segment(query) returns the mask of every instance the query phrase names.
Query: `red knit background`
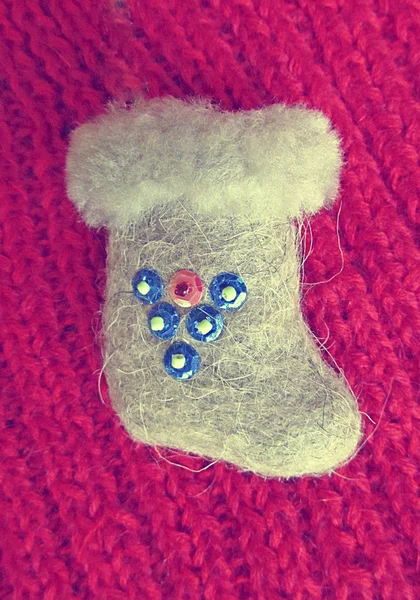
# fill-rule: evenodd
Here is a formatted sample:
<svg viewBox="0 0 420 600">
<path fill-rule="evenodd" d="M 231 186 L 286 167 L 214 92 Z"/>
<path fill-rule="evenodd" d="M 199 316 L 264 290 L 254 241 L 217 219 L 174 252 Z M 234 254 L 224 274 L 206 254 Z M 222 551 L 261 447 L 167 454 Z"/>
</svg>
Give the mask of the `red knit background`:
<svg viewBox="0 0 420 600">
<path fill-rule="evenodd" d="M 21 600 L 90 599 L 117 600 L 416 600 L 419 596 L 419 503 L 418 496 L 420 363 L 420 168 L 420 5 L 418 0 L 103 0 L 1 0 L 0 5 L 0 336 L 0 598 Z M 312 328 L 345 373 L 359 401 L 369 439 L 354 461 L 330 477 L 270 482 L 219 463 L 204 470 L 206 460 L 138 445 L 128 438 L 111 408 L 101 402 L 97 385 L 101 360 L 95 337 L 103 298 L 106 234 L 86 229 L 65 195 L 64 164 L 70 130 L 100 112 L 110 99 L 131 100 L 140 92 L 150 96 L 199 94 L 219 100 L 225 109 L 252 108 L 274 102 L 301 103 L 324 110 L 342 136 L 346 157 L 341 193 L 334 210 L 312 220 L 313 250 L 305 266 L 305 284 L 305 294 L 305 313 Z M 337 243 L 337 220 L 344 262 Z"/>
</svg>

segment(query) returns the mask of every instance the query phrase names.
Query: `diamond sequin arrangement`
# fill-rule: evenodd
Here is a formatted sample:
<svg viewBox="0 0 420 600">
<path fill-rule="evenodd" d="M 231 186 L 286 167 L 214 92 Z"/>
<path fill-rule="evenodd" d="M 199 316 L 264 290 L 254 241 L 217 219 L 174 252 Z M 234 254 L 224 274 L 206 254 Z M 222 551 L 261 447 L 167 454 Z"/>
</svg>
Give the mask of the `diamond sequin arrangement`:
<svg viewBox="0 0 420 600">
<path fill-rule="evenodd" d="M 222 311 L 238 310 L 246 302 L 247 290 L 244 280 L 238 275 L 224 271 L 213 279 L 209 288 L 210 297 L 213 304 L 200 304 L 204 290 L 204 283 L 197 274 L 189 270 L 179 270 L 171 278 L 168 285 L 168 295 L 175 305 L 184 308 L 191 308 L 186 318 L 186 328 L 190 336 L 198 342 L 208 343 L 216 341 L 223 332 L 224 322 Z M 152 305 L 148 315 L 148 326 L 151 334 L 161 340 L 169 340 L 175 337 L 180 323 L 180 316 L 175 306 L 169 302 L 161 301 L 164 295 L 165 285 L 163 280 L 155 270 L 144 267 L 136 273 L 132 281 L 133 293 L 139 301 L 146 305 Z M 176 341 L 169 346 L 164 355 L 163 364 L 166 371 L 173 378 L 182 381 L 190 379 L 200 368 L 200 355 L 193 346 L 183 341 Z"/>
</svg>

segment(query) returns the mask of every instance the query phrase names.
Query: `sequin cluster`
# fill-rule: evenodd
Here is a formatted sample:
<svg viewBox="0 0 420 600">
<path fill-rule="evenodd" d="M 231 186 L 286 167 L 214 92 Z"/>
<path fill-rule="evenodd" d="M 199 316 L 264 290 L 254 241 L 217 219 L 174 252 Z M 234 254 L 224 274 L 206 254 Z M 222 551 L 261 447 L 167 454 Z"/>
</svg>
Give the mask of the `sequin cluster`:
<svg viewBox="0 0 420 600">
<path fill-rule="evenodd" d="M 168 294 L 173 303 L 182 308 L 191 308 L 186 318 L 186 330 L 195 341 L 207 343 L 216 341 L 223 332 L 224 322 L 222 311 L 238 310 L 246 302 L 247 290 L 244 280 L 238 275 L 226 272 L 221 273 L 212 280 L 209 289 L 210 297 L 213 304 L 200 304 L 204 290 L 204 283 L 196 273 L 188 270 L 179 270 L 171 278 L 168 285 Z M 164 281 L 154 269 L 143 268 L 136 273 L 132 280 L 132 285 L 135 297 L 145 305 L 152 305 L 148 315 L 148 326 L 151 334 L 161 340 L 169 340 L 175 337 L 180 323 L 180 316 L 174 304 L 162 300 L 165 288 Z M 163 361 L 166 372 L 172 377 L 180 381 L 191 379 L 200 367 L 200 356 L 196 349 L 189 343 L 182 341 L 176 341 L 167 348 Z"/>
</svg>

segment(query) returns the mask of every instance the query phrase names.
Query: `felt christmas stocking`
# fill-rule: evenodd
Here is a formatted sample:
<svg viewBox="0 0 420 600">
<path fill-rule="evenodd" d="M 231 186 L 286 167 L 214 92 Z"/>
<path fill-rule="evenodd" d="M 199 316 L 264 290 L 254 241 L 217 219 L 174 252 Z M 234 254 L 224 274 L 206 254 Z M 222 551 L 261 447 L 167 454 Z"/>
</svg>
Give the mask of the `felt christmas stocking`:
<svg viewBox="0 0 420 600">
<path fill-rule="evenodd" d="M 223 112 L 205 101 L 187 102 L 170 98 L 136 102 L 132 107 L 111 107 L 107 114 L 73 131 L 67 162 L 68 193 L 89 225 L 109 228 L 106 304 L 103 315 L 105 372 L 113 404 L 129 433 L 137 440 L 154 445 L 176 448 L 232 463 L 265 476 L 294 476 L 328 472 L 351 457 L 360 437 L 360 416 L 353 396 L 342 380 L 321 358 L 301 315 L 299 284 L 300 251 L 293 219 L 316 211 L 333 200 L 337 191 L 341 159 L 338 140 L 322 113 L 277 105 L 258 110 L 234 113 Z"/>
</svg>

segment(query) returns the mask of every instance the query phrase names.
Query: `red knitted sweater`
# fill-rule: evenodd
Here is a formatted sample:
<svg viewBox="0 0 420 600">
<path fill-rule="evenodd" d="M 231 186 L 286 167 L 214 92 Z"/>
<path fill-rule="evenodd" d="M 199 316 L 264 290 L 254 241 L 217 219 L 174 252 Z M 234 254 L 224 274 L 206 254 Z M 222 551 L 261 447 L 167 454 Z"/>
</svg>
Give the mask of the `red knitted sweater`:
<svg viewBox="0 0 420 600">
<path fill-rule="evenodd" d="M 420 346 L 420 137 L 420 5 L 418 0 L 17 0 L 1 0 L 0 13 L 0 598 L 20 600 L 90 599 L 111 600 L 415 600 L 419 597 L 418 521 Z M 153 450 L 129 440 L 110 406 L 101 402 L 98 386 L 101 357 L 95 334 L 99 327 L 106 255 L 106 234 L 86 229 L 65 194 L 64 165 L 70 130 L 100 112 L 110 99 L 129 101 L 138 95 L 202 95 L 219 101 L 224 109 L 250 109 L 274 102 L 300 103 L 323 110 L 342 136 L 346 159 L 340 196 L 333 211 L 314 217 L 305 239 L 311 253 L 304 267 L 304 310 L 309 324 L 347 377 L 364 414 L 366 441 L 356 458 L 332 477 L 269 482 L 220 463 L 205 469 L 207 461 L 162 449 Z"/>
</svg>

